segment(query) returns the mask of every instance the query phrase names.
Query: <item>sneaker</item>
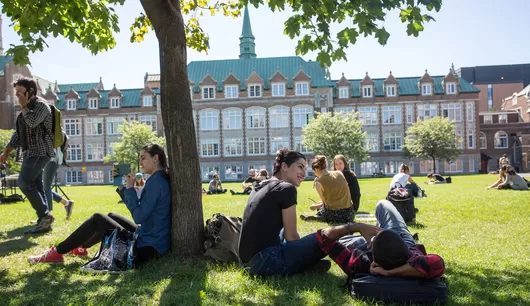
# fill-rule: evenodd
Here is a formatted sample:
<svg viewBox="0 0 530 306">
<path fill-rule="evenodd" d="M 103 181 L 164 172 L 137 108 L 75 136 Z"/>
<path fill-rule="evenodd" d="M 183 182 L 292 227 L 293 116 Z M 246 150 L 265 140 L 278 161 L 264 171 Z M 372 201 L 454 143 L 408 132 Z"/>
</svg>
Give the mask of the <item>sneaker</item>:
<svg viewBox="0 0 530 306">
<path fill-rule="evenodd" d="M 235 195 L 235 191 L 232 189 L 230 189 L 230 193 L 233 195 Z"/>
<path fill-rule="evenodd" d="M 43 263 L 63 263 L 64 261 L 63 255 L 57 252 L 54 246 L 45 252 L 41 255 L 37 256 L 32 256 L 28 257 L 28 261 L 30 264 Z"/>
<path fill-rule="evenodd" d="M 66 211 L 66 220 L 70 220 L 69 219 L 71 215 L 74 203 L 74 201 L 72 200 L 68 200 L 64 207 Z"/>
<path fill-rule="evenodd" d="M 70 255 L 82 257 L 87 257 L 88 255 L 88 251 L 87 249 L 80 246 L 67 253 L 66 255 Z"/>
<path fill-rule="evenodd" d="M 55 219 L 53 215 L 50 213 L 49 212 L 46 216 L 42 217 L 38 225 L 39 226 L 43 228 L 51 228 L 51 224 L 53 223 Z"/>
<path fill-rule="evenodd" d="M 305 271 L 307 273 L 326 273 L 331 267 L 331 262 L 328 260 L 319 260 L 317 263 L 312 266 L 308 267 Z"/>
</svg>

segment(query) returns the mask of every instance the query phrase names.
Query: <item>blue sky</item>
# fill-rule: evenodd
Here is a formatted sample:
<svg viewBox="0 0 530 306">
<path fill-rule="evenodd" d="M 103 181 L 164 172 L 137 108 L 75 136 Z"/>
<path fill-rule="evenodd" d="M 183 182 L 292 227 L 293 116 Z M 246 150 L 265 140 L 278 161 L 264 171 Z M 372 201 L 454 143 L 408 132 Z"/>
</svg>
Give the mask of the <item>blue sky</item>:
<svg viewBox="0 0 530 306">
<path fill-rule="evenodd" d="M 367 71 L 371 77 L 386 77 L 391 70 L 395 76 L 421 76 L 426 68 L 431 75 L 447 74 L 452 62 L 456 68 L 464 66 L 530 63 L 530 17 L 530 0 L 464 0 L 444 0 L 441 12 L 432 14 L 436 22 L 429 23 L 419 37 L 407 37 L 405 27 L 399 20 L 399 11 L 390 12 L 384 25 L 391 35 L 386 46 L 380 46 L 373 37 L 361 38 L 347 50 L 348 61 L 334 63 L 330 69 L 332 78 L 338 79 L 343 72 L 349 78 L 362 78 Z M 143 9 L 137 0 L 128 0 L 126 5 L 117 9 L 120 19 L 121 32 L 116 35 L 117 47 L 111 51 L 94 56 L 87 50 L 62 38 L 52 38 L 47 40 L 50 47 L 42 52 L 31 56 L 33 74 L 52 81 L 57 80 L 61 83 L 97 82 L 101 76 L 106 88 L 110 89 L 115 82 L 118 88 L 134 88 L 143 87 L 143 76 L 147 73 L 159 73 L 158 46 L 154 33 L 150 33 L 143 43 L 133 44 L 129 42 L 129 27 L 133 20 Z M 250 13 L 253 33 L 256 38 L 256 52 L 259 57 L 291 56 L 295 54 L 296 40 L 291 40 L 283 34 L 283 22 L 289 17 L 290 12 L 273 13 L 266 7 L 257 9 L 251 6 Z M 210 36 L 210 50 L 208 55 L 188 49 L 188 61 L 211 60 L 237 58 L 239 51 L 239 38 L 243 18 L 233 19 L 221 16 L 201 18 L 201 23 Z M 10 44 L 18 44 L 18 38 L 9 25 L 11 21 L 3 17 L 3 43 L 6 50 Z M 304 59 L 314 59 L 317 54 L 307 54 Z M 341 29 L 340 25 L 335 25 L 334 30 Z"/>
</svg>

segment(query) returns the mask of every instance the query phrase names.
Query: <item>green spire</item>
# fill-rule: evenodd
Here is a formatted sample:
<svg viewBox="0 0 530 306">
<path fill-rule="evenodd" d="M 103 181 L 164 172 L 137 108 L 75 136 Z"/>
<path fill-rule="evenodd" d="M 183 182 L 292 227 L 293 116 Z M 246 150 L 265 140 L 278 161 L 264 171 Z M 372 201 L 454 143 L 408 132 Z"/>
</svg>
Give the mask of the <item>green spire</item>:
<svg viewBox="0 0 530 306">
<path fill-rule="evenodd" d="M 240 53 L 239 58 L 256 58 L 255 47 L 255 38 L 252 33 L 251 25 L 249 16 L 248 7 L 246 6 L 244 11 L 243 24 L 242 32 L 240 38 Z"/>
</svg>

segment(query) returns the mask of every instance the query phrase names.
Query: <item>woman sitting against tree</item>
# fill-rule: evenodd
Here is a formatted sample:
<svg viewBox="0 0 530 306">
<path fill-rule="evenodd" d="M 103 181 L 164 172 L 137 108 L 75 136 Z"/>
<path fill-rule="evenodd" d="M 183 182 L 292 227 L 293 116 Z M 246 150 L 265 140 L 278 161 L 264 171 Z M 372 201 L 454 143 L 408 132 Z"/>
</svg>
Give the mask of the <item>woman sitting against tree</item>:
<svg viewBox="0 0 530 306">
<path fill-rule="evenodd" d="M 341 171 L 327 171 L 328 162 L 325 156 L 317 155 L 311 165 L 317 179 L 315 182 L 315 187 L 320 197 L 321 201 L 310 206 L 310 209 L 318 211 L 316 216 L 311 216 L 301 215 L 301 220 L 312 221 L 320 221 L 338 223 L 345 223 L 352 222 L 354 218 L 354 212 L 348 184 L 344 176 Z"/>
<path fill-rule="evenodd" d="M 63 255 L 68 254 L 83 256 L 89 255 L 86 249 L 102 241 L 107 232 L 116 229 L 137 233 L 138 236 L 134 246 L 135 259 L 134 265 L 139 266 L 167 252 L 170 247 L 170 210 L 171 194 L 169 182 L 167 176 L 167 160 L 163 148 L 156 144 L 143 146 L 140 155 L 140 164 L 146 174 L 150 174 L 139 199 L 135 187 L 136 178 L 133 172 L 126 176 L 126 188 L 124 192 L 124 201 L 133 218 L 133 222 L 124 217 L 114 213 L 106 215 L 99 213 L 94 214 L 80 226 L 68 237 L 56 246 L 49 249 L 42 255 L 29 257 L 28 262 L 33 263 L 60 263 L 64 261 Z"/>
<path fill-rule="evenodd" d="M 252 275 L 290 275 L 301 272 L 311 267 L 318 270 L 327 271 L 331 265 L 329 261 L 320 261 L 325 255 L 320 248 L 315 233 L 300 238 L 297 229 L 297 215 L 296 211 L 297 197 L 297 189 L 306 176 L 306 157 L 299 152 L 282 149 L 277 153 L 273 171 L 273 177 L 260 183 L 250 195 L 244 213 L 239 245 L 239 256 L 243 264 Z"/>
<path fill-rule="evenodd" d="M 341 155 L 336 155 L 333 160 L 333 165 L 332 169 L 335 171 L 341 171 L 347 181 L 350 192 L 350 196 L 352 200 L 354 212 L 357 212 L 359 208 L 361 195 L 360 191 L 360 187 L 356 176 L 354 172 L 349 168 L 349 164 L 345 156 Z"/>
</svg>

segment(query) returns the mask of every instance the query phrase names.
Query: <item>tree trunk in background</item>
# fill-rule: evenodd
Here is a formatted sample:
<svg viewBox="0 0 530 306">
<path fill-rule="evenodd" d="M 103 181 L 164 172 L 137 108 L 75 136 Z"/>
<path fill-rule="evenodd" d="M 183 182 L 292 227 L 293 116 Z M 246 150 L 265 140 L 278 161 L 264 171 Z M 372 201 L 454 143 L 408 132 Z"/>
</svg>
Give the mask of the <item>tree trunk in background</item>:
<svg viewBox="0 0 530 306">
<path fill-rule="evenodd" d="M 437 173 L 436 170 L 436 161 L 434 156 L 432 157 L 433 163 L 433 173 Z"/>
<path fill-rule="evenodd" d="M 203 250 L 203 231 L 204 223 L 203 216 L 200 171 L 195 132 L 192 117 L 192 108 L 187 71 L 186 39 L 184 29 L 184 22 L 180 7 L 180 1 L 164 0 L 141 0 L 142 5 L 154 28 L 159 42 L 160 62 L 160 76 L 161 108 L 167 145 L 170 170 L 170 182 L 172 193 L 172 250 L 174 254 L 183 255 L 201 254 Z"/>
</svg>

